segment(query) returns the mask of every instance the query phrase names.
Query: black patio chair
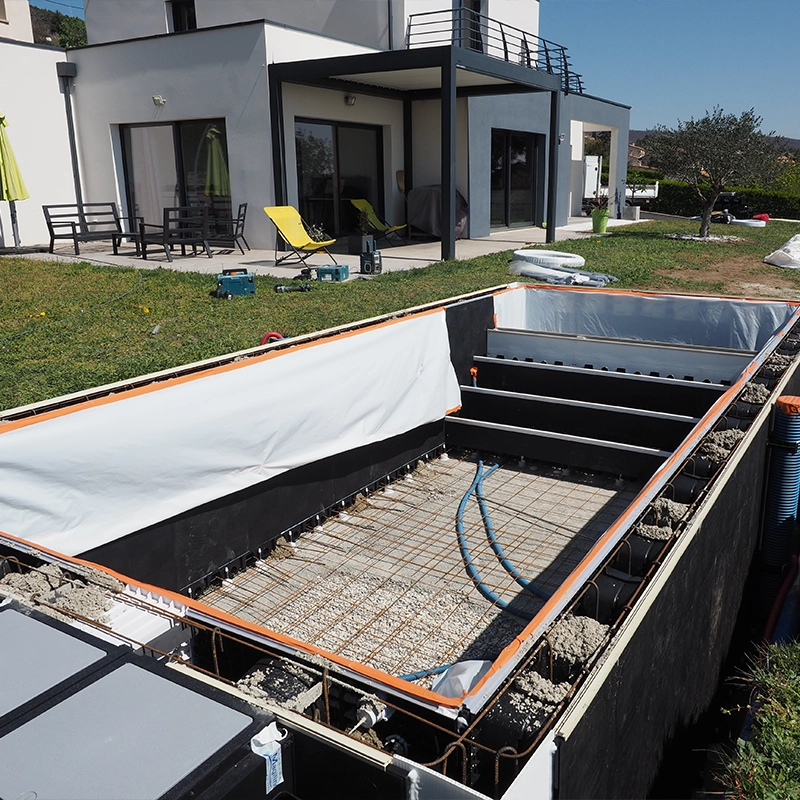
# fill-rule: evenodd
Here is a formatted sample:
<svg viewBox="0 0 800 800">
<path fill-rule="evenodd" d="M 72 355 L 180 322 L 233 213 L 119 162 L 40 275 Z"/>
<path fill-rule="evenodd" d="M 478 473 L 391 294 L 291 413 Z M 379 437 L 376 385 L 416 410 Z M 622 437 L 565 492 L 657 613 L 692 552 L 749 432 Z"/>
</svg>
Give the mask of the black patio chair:
<svg viewBox="0 0 800 800">
<path fill-rule="evenodd" d="M 239 205 L 236 218 L 226 219 L 217 218 L 212 221 L 213 228 L 208 239 L 209 244 L 217 246 L 238 246 L 242 254 L 245 254 L 242 243 L 249 252 L 250 248 L 244 236 L 244 231 L 247 208 L 247 202 Z"/>
<path fill-rule="evenodd" d="M 147 245 L 159 245 L 163 248 L 169 262 L 172 262 L 172 252 L 176 246 L 181 246 L 181 254 L 185 256 L 187 246 L 191 246 L 193 254 L 197 253 L 197 247 L 201 245 L 208 257 L 213 258 L 209 245 L 209 220 L 207 208 L 199 206 L 169 207 L 163 210 L 163 225 L 144 223 L 140 224 L 140 234 L 143 259 L 147 259 Z"/>
</svg>

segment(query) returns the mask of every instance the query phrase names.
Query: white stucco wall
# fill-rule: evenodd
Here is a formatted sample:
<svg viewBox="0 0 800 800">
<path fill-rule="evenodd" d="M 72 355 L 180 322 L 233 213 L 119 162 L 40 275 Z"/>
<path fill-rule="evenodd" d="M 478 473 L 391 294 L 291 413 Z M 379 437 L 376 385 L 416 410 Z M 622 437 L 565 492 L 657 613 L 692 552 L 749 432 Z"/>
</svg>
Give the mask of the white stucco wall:
<svg viewBox="0 0 800 800">
<path fill-rule="evenodd" d="M 78 66 L 74 98 L 77 114 L 85 201 L 117 201 L 123 206 L 124 188 L 119 150 L 119 125 L 223 117 L 226 127 L 233 209 L 243 202 L 249 203 L 246 235 L 252 247 L 271 246 L 271 232 L 260 208 L 272 201 L 273 186 L 267 77 L 266 34 L 262 24 L 195 32 L 190 35 L 141 40 L 70 51 L 70 57 Z M 157 108 L 151 98 L 157 94 L 167 99 L 166 105 Z"/>
<path fill-rule="evenodd" d="M 441 108 L 439 99 L 414 102 L 413 110 L 413 187 L 441 183 Z M 468 174 L 468 107 L 466 99 L 459 99 L 456 103 L 456 189 L 469 201 Z"/>
<path fill-rule="evenodd" d="M 32 43 L 33 35 L 29 4 L 28 0 L 4 0 L 0 5 L 0 38 L 5 38 Z M 2 13 L 5 8 L 5 14 Z"/>
<path fill-rule="evenodd" d="M 166 33 L 168 29 L 167 22 L 167 10 L 165 0 L 100 0 L 84 0 L 84 8 L 88 43 L 93 44 Z"/>
<path fill-rule="evenodd" d="M 382 49 L 389 49 L 389 0 L 249 0 L 195 0 L 197 27 L 202 28 L 258 20 L 267 20 L 344 41 Z M 162 34 L 172 30 L 171 10 L 164 0 L 84 0 L 88 39 L 91 44 Z M 306 57 L 301 53 L 297 53 L 296 58 Z"/>
<path fill-rule="evenodd" d="M 539 0 L 485 0 L 485 9 L 482 13 L 493 19 L 520 29 L 535 36 L 539 35 Z"/>
<path fill-rule="evenodd" d="M 6 115 L 8 123 L 7 131 L 30 198 L 16 203 L 21 243 L 28 246 L 49 242 L 49 238 L 42 211 L 41 205 L 74 202 L 74 194 L 64 100 L 56 72 L 56 63 L 66 60 L 64 51 L 50 47 L 2 42 L 0 48 L 0 113 Z M 13 246 L 8 202 L 0 202 L 0 246 Z M 5 76 L 24 76 L 24 80 L 10 80 Z"/>
</svg>

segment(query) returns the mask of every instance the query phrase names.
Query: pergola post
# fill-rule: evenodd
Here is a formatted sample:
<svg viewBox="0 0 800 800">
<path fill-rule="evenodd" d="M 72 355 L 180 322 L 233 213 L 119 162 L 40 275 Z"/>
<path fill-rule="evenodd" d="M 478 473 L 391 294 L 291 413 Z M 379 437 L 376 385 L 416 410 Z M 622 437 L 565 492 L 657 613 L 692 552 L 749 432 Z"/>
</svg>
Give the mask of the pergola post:
<svg viewBox="0 0 800 800">
<path fill-rule="evenodd" d="M 547 195 L 546 234 L 546 243 L 556 242 L 557 199 L 558 195 L 558 160 L 560 144 L 559 138 L 561 99 L 561 89 L 555 89 L 550 96 L 550 122 L 548 147 L 549 155 Z"/>
<path fill-rule="evenodd" d="M 441 164 L 442 208 L 441 253 L 442 260 L 453 260 L 455 256 L 456 197 L 456 68 L 452 47 L 444 50 L 441 71 Z"/>
<path fill-rule="evenodd" d="M 269 96 L 272 149 L 274 192 L 274 205 L 286 205 L 287 199 L 284 116 L 283 99 L 283 82 L 281 76 L 277 74 L 276 65 L 271 65 L 269 71 Z"/>
</svg>

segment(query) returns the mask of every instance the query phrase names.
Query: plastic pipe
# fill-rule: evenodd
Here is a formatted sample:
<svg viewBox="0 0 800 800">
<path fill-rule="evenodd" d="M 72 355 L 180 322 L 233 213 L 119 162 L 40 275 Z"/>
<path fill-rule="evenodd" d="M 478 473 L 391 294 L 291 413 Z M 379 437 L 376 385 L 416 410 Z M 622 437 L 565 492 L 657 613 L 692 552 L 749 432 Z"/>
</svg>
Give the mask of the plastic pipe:
<svg viewBox="0 0 800 800">
<path fill-rule="evenodd" d="M 779 446 L 772 448 L 761 548 L 761 559 L 764 564 L 775 567 L 782 567 L 787 563 L 794 548 L 798 501 L 800 493 L 800 450 L 797 446 L 800 441 L 800 397 L 783 396 L 777 400 L 773 430 L 773 439 Z"/>
<path fill-rule="evenodd" d="M 426 677 L 440 674 L 444 672 L 452 666 L 452 664 L 448 664 L 436 667 L 425 670 L 421 670 L 408 674 L 397 676 L 401 679 L 409 682 L 419 680 Z"/>
<path fill-rule="evenodd" d="M 522 587 L 541 599 L 548 600 L 552 594 L 544 592 L 522 576 L 516 567 L 509 561 L 498 540 L 485 501 L 482 489 L 484 479 L 498 469 L 501 464 L 497 464 L 488 470 L 482 473 L 474 488 L 483 520 L 488 540 L 493 551 L 506 572 Z M 478 464 L 482 466 L 482 460 Z"/>
<path fill-rule="evenodd" d="M 456 528 L 459 550 L 468 575 L 482 596 L 494 605 L 512 614 L 530 622 L 533 616 L 524 612 L 513 609 L 485 584 L 473 562 L 469 550 L 464 532 L 463 518 L 467 502 L 474 491 L 482 473 L 483 463 L 479 461 L 475 476 L 469 488 L 462 498 L 459 504 L 456 517 Z"/>
</svg>

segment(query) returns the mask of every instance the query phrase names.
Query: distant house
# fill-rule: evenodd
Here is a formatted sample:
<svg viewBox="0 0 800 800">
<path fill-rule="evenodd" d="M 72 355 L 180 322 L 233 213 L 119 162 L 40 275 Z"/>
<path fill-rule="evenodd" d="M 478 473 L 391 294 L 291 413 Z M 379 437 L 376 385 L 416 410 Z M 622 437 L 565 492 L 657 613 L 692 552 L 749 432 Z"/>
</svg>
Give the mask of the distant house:
<svg viewBox="0 0 800 800">
<path fill-rule="evenodd" d="M 245 201 L 254 210 L 270 204 L 294 204 L 304 217 L 337 237 L 352 231 L 357 220 L 350 199 L 364 197 L 389 219 L 401 223 L 427 193 L 441 194 L 442 255 L 453 257 L 457 191 L 470 206 L 463 236 L 475 238 L 501 227 L 548 224 L 548 232 L 581 210 L 584 132 L 611 131 L 611 197 L 617 212 L 624 201 L 625 164 L 619 146 L 628 139 L 629 108 L 587 94 L 582 77 L 572 73 L 567 49 L 539 37 L 538 2 L 418 0 L 364 3 L 360 0 L 332 0 L 310 15 L 307 4 L 273 0 L 84 0 L 89 46 L 64 53 L 76 77 L 44 75 L 26 100 L 30 110 L 38 93 L 70 87 L 80 185 L 85 200 L 116 200 L 129 212 L 155 223 L 166 206 L 203 203 L 222 216 Z M 230 180 L 223 193 L 206 184 L 210 136 L 224 156 Z M 247 239 L 257 247 L 272 247 L 274 231 L 263 214 L 250 213 Z M 37 229 L 32 214 L 38 205 L 59 200 L 44 191 L 23 208 L 29 241 Z M 0 66 L 17 58 L 0 52 Z M 24 107 L 12 114 L 19 126 Z"/>
</svg>

